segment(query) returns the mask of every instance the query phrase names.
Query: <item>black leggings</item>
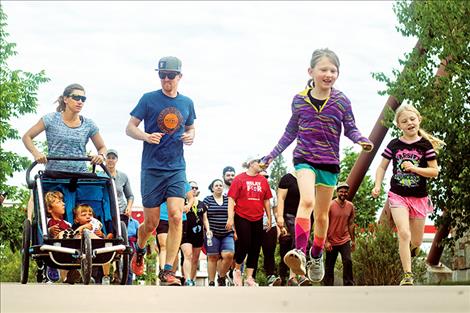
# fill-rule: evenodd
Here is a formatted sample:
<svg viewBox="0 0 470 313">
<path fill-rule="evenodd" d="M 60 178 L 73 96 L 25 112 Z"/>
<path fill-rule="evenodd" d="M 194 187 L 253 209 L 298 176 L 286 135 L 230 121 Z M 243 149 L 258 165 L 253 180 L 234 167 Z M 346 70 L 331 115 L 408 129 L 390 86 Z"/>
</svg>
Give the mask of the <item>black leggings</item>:
<svg viewBox="0 0 470 313">
<path fill-rule="evenodd" d="M 276 275 L 275 257 L 275 253 L 277 241 L 277 228 L 278 227 L 274 226 L 268 231 L 263 230 L 262 241 L 262 245 L 261 245 L 263 253 L 264 258 L 263 259 L 263 266 L 266 276 Z M 256 277 L 257 267 L 256 266 L 253 276 Z"/>
<path fill-rule="evenodd" d="M 263 219 L 261 218 L 260 220 L 252 222 L 235 214 L 234 219 L 235 228 L 238 238 L 235 243 L 235 260 L 237 264 L 242 264 L 248 254 L 246 263 L 246 267 L 254 269 L 257 266 L 261 246 L 261 242 L 263 234 Z"/>
</svg>

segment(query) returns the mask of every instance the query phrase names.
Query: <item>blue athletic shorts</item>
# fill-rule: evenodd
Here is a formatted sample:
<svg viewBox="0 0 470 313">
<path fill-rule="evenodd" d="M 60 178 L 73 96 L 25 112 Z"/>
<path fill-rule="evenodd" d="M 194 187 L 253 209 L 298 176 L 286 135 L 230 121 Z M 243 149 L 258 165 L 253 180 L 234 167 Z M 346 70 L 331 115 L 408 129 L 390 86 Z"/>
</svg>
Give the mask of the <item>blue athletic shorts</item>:
<svg viewBox="0 0 470 313">
<path fill-rule="evenodd" d="M 339 174 L 337 173 L 332 173 L 328 171 L 322 170 L 317 169 L 311 165 L 306 163 L 300 163 L 295 165 L 294 166 L 295 170 L 307 169 L 312 171 L 314 172 L 316 177 L 315 182 L 315 186 L 320 185 L 328 187 L 336 187 L 338 179 Z"/>
<path fill-rule="evenodd" d="M 141 171 L 141 185 L 142 203 L 145 208 L 151 208 L 160 206 L 167 198 L 171 197 L 186 198 L 186 190 L 185 186 L 186 180 L 186 174 L 184 170 L 169 171 L 148 169 Z"/>
</svg>

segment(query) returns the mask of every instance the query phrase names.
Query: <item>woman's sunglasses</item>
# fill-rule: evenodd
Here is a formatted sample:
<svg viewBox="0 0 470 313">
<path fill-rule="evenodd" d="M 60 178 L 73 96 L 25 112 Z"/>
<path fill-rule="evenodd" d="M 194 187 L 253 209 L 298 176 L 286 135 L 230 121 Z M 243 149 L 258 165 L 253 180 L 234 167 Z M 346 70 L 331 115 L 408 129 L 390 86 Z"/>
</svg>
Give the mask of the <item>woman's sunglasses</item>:
<svg viewBox="0 0 470 313">
<path fill-rule="evenodd" d="M 168 77 L 168 79 L 173 80 L 176 76 L 180 74 L 180 72 L 165 72 L 159 71 L 158 74 L 161 80 L 162 79 L 166 79 L 164 78 Z"/>
<path fill-rule="evenodd" d="M 77 95 L 73 94 L 72 94 L 70 95 L 69 96 L 69 97 L 76 101 L 80 101 L 85 102 L 87 98 L 86 97 L 86 96 Z"/>
</svg>

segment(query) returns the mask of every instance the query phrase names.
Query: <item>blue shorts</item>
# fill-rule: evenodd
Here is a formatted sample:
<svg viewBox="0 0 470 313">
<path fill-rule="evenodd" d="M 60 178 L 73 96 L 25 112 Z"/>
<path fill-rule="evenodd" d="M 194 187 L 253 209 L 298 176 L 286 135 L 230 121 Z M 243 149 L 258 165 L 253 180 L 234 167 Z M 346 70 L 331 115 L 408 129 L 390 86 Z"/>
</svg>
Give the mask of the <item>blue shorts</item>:
<svg viewBox="0 0 470 313">
<path fill-rule="evenodd" d="M 213 236 L 212 241 L 212 246 L 207 246 L 207 240 L 205 239 L 204 245 L 206 249 L 206 255 L 209 256 L 219 255 L 223 252 L 234 252 L 235 248 L 233 233 L 231 233 L 223 237 L 215 236 Z"/>
<path fill-rule="evenodd" d="M 148 169 L 141 171 L 141 185 L 142 203 L 145 208 L 151 208 L 158 207 L 170 197 L 186 198 L 186 190 L 185 186 L 186 182 L 186 174 L 184 170 L 168 171 Z"/>
<path fill-rule="evenodd" d="M 314 172 L 316 177 L 315 182 L 315 186 L 320 185 L 328 187 L 336 187 L 338 179 L 339 173 L 333 173 L 328 171 L 317 169 L 311 165 L 306 163 L 300 163 L 295 165 L 294 166 L 295 170 L 307 169 L 312 171 Z"/>
</svg>

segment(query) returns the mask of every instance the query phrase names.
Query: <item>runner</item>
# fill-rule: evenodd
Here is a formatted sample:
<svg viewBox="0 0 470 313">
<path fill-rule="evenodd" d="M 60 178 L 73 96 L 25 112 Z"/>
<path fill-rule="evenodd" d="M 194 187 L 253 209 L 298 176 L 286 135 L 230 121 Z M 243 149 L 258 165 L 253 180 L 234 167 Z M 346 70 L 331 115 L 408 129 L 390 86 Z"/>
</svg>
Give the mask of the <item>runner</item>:
<svg viewBox="0 0 470 313">
<path fill-rule="evenodd" d="M 144 268 L 145 245 L 148 239 L 159 223 L 160 211 L 160 205 L 166 200 L 168 205 L 169 225 L 167 253 L 164 271 L 161 276 L 162 282 L 171 285 L 181 285 L 180 281 L 175 275 L 172 264 L 177 255 L 182 235 L 182 215 L 185 197 L 186 167 L 183 150 L 183 144 L 189 145 L 193 143 L 195 132 L 194 121 L 196 117 L 192 100 L 178 92 L 178 85 L 182 77 L 181 68 L 181 62 L 177 57 L 170 56 L 161 58 L 158 63 L 158 73 L 162 89 L 144 94 L 137 105 L 132 111 L 126 130 L 127 135 L 137 140 L 144 141 L 143 146 L 141 170 L 141 185 L 142 201 L 144 208 L 144 221 L 139 227 L 136 251 L 131 262 L 133 272 L 137 275 L 142 275 Z M 142 121 L 144 121 L 144 131 L 138 128 Z"/>
<path fill-rule="evenodd" d="M 324 275 L 324 267 L 321 259 L 328 227 L 328 209 L 337 181 L 339 170 L 339 145 L 342 126 L 344 126 L 344 134 L 354 142 L 360 144 L 365 151 L 372 151 L 373 145 L 367 138 L 363 137 L 356 127 L 350 101 L 343 93 L 333 87 L 339 73 L 339 60 L 336 54 L 328 49 L 318 49 L 313 52 L 308 72 L 311 77 L 307 84 L 307 88 L 295 96 L 292 103 L 292 115 L 287 125 L 285 132 L 273 150 L 261 161 L 267 166 L 295 140 L 298 141 L 293 153 L 300 194 L 300 201 L 295 223 L 295 236 L 296 248 L 287 253 L 284 260 L 293 272 L 299 275 L 307 275 L 311 281 L 320 282 Z M 310 215 L 314 208 L 314 241 L 309 253 L 310 259 L 306 265 L 306 250 L 311 228 Z"/>
<path fill-rule="evenodd" d="M 396 110 L 395 121 L 402 133 L 402 137 L 391 140 L 382 154 L 383 158 L 376 172 L 375 186 L 372 191 L 372 196 L 376 198 L 380 195 L 381 186 L 387 168 L 391 159 L 393 163 L 393 175 L 391 179 L 388 199 L 392 215 L 397 228 L 399 243 L 399 252 L 404 274 L 399 285 L 414 285 L 413 276 L 411 266 L 411 257 L 417 255 L 423 238 L 426 215 L 433 211 L 433 206 L 428 196 L 426 185 L 427 178 L 437 177 L 439 172 L 436 152 L 443 146 L 444 142 L 430 135 L 420 128 L 422 117 L 415 107 L 409 104 L 403 104 Z"/>
</svg>

